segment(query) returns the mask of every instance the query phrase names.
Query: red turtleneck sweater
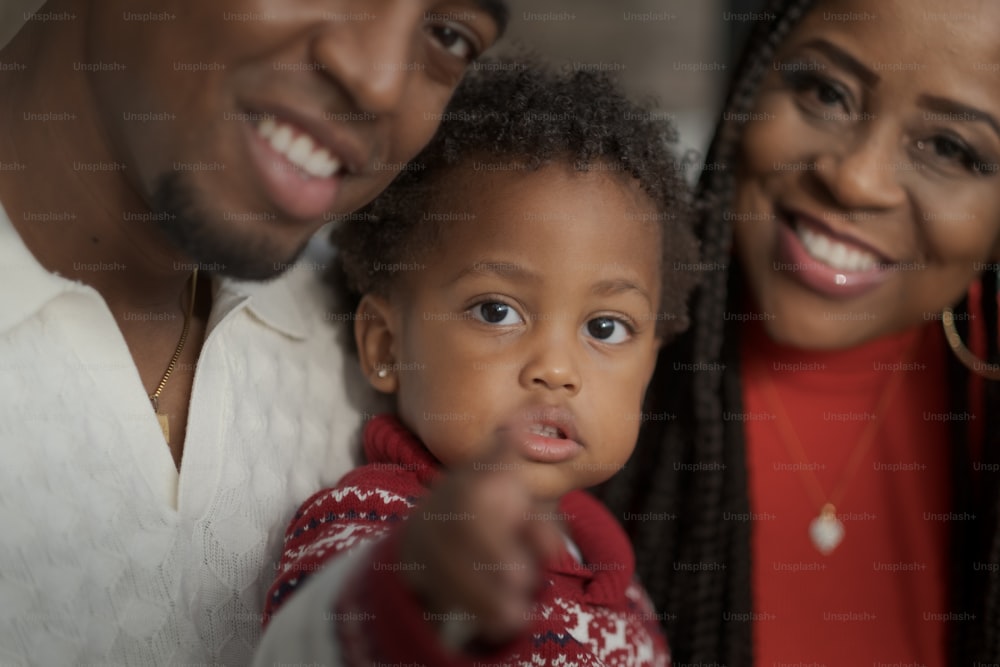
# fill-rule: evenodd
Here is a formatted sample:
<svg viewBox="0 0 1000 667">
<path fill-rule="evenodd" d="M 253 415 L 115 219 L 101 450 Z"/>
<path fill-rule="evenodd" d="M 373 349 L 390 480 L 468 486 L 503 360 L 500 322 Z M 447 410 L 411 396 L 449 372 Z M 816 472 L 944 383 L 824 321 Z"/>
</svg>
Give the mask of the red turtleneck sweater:
<svg viewBox="0 0 1000 667">
<path fill-rule="evenodd" d="M 756 664 L 765 667 L 788 665 L 944 665 L 946 627 L 960 621 L 947 615 L 947 554 L 950 522 L 965 519 L 950 512 L 948 420 L 975 417 L 949 413 L 946 399 L 945 344 L 939 325 L 931 324 L 845 351 L 825 352 L 795 350 L 775 344 L 758 325 L 747 326 L 742 343 L 744 414 L 727 416 L 745 421 L 749 483 L 753 525 L 752 542 Z M 843 541 L 832 553 L 823 556 L 809 539 L 809 525 L 821 508 L 806 484 L 819 489 L 826 500 L 841 485 L 837 513 L 845 528 Z M 852 475 L 844 471 L 866 431 L 875 428 L 874 438 Z M 874 414 L 894 375 L 902 375 L 883 412 Z M 802 448 L 797 450 L 777 420 L 786 418 Z"/>
</svg>

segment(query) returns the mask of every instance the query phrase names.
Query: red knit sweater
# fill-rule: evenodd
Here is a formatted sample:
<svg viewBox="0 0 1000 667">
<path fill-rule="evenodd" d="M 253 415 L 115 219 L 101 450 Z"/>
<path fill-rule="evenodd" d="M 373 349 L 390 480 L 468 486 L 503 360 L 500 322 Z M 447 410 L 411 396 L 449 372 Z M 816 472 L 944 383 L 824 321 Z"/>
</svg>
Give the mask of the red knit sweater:
<svg viewBox="0 0 1000 667">
<path fill-rule="evenodd" d="M 320 491 L 302 505 L 287 531 L 279 574 L 266 597 L 265 620 L 275 613 L 297 587 L 324 564 L 352 547 L 383 537 L 374 548 L 370 566 L 355 574 L 333 605 L 337 639 L 346 665 L 390 664 L 459 665 L 536 665 L 667 666 L 670 658 L 653 607 L 634 577 L 634 555 L 624 532 L 603 505 L 582 491 L 569 492 L 560 502 L 559 510 L 568 520 L 569 536 L 582 553 L 582 564 L 565 550 L 556 562 L 546 564 L 542 589 L 531 613 L 529 629 L 520 638 L 488 654 L 454 654 L 440 643 L 438 630 L 423 609 L 400 577 L 397 524 L 404 520 L 439 472 L 439 463 L 394 416 L 380 416 L 368 422 L 363 443 L 369 464 L 347 474 L 336 488 Z"/>
<path fill-rule="evenodd" d="M 759 325 L 748 325 L 744 339 L 743 389 L 753 530 L 752 553 L 757 665 L 945 665 L 947 626 L 968 620 L 949 613 L 947 597 L 949 526 L 967 518 L 951 512 L 948 419 L 977 417 L 951 414 L 947 402 L 944 342 L 939 326 L 931 324 L 846 350 L 821 352 L 792 349 L 773 342 Z M 803 482 L 815 483 L 828 495 L 841 486 L 837 511 L 845 527 L 844 541 L 831 553 L 823 556 L 810 542 L 807 528 L 820 509 Z M 809 461 L 810 473 L 791 453 L 778 420 L 787 418 Z M 867 428 L 878 428 L 872 445 L 853 474 L 846 468 Z M 902 382 L 884 411 L 875 410 L 891 379 L 900 373 Z M 780 411 L 762 387 L 770 381 L 780 398 Z"/>
</svg>

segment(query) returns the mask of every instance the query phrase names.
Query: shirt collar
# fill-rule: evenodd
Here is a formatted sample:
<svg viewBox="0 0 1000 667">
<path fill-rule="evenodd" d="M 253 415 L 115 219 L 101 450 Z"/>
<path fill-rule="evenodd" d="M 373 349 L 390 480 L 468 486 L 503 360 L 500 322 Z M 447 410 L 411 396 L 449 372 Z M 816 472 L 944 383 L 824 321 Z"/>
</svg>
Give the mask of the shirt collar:
<svg viewBox="0 0 1000 667">
<path fill-rule="evenodd" d="M 0 203 L 0 304 L 0 332 L 6 331 L 27 319 L 39 311 L 50 301 L 65 293 L 90 293 L 100 299 L 97 292 L 85 284 L 65 278 L 44 268 L 25 245 Z M 231 310 L 244 306 L 262 324 L 291 338 L 302 339 L 308 337 L 315 319 L 307 317 L 302 305 L 303 290 L 323 289 L 322 285 L 309 285 L 308 281 L 319 283 L 309 265 L 297 265 L 281 276 L 268 282 L 252 282 L 221 278 L 215 285 L 212 319 L 218 321 Z"/>
<path fill-rule="evenodd" d="M 3 306 L 0 310 L 0 332 L 6 331 L 36 313 L 47 303 L 61 294 L 85 290 L 85 286 L 48 271 L 41 266 L 23 242 L 4 209 L 0 203 L 0 302 Z"/>
<path fill-rule="evenodd" d="M 283 275 L 266 282 L 241 281 L 224 277 L 219 281 L 213 305 L 213 318 L 217 316 L 215 311 L 244 304 L 249 312 L 265 326 L 294 339 L 306 339 L 311 331 L 310 320 L 303 311 L 302 301 L 303 291 L 296 287 L 304 287 L 303 281 L 316 278 L 308 275 L 308 271 L 295 266 Z"/>
</svg>

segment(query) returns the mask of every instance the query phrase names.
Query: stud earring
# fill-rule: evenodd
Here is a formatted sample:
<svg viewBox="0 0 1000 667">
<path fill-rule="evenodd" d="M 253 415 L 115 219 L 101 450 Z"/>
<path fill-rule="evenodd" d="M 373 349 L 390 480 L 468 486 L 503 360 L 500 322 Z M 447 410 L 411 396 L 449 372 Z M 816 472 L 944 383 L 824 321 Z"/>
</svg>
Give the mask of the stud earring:
<svg viewBox="0 0 1000 667">
<path fill-rule="evenodd" d="M 378 369 L 376 374 L 378 378 L 383 379 L 389 377 L 389 369 L 386 367 L 382 367 Z"/>
</svg>

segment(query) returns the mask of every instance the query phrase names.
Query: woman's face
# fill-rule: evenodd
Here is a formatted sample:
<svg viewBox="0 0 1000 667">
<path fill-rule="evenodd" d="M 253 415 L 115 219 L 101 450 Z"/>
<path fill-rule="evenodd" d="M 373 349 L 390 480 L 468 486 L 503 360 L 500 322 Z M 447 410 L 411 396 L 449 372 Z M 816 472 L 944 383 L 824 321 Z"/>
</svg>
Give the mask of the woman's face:
<svg viewBox="0 0 1000 667">
<path fill-rule="evenodd" d="M 1000 83 L 1000 4 L 969 0 L 821 0 L 782 44 L 764 79 L 742 139 L 733 212 L 737 249 L 756 305 L 774 339 L 804 348 L 827 349 L 847 347 L 939 317 L 941 309 L 959 300 L 975 277 L 1000 254 Z"/>
</svg>

